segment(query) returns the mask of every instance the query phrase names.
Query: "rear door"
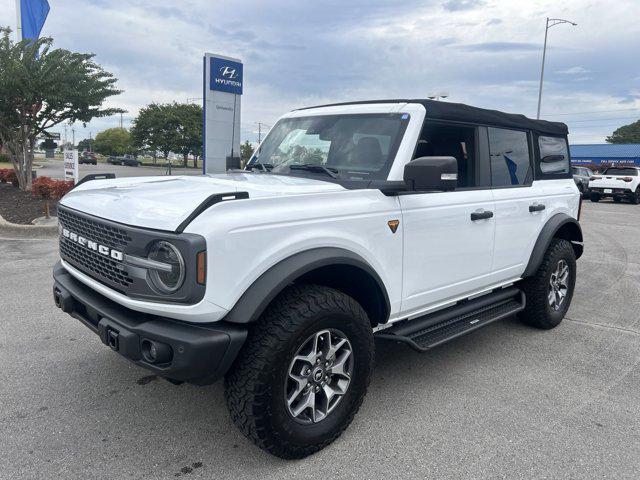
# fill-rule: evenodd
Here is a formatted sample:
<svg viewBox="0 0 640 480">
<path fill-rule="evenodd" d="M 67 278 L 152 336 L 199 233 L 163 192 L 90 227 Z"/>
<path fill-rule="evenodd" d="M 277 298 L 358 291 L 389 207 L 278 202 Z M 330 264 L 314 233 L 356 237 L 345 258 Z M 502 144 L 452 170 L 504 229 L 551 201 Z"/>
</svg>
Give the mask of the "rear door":
<svg viewBox="0 0 640 480">
<path fill-rule="evenodd" d="M 491 161 L 491 173 L 493 197 L 495 202 L 495 219 L 496 227 L 495 248 L 492 268 L 495 281 L 505 281 L 519 277 L 526 267 L 531 252 L 546 218 L 546 208 L 544 194 L 539 184 L 534 183 L 532 136 L 529 132 L 509 129 L 488 127 L 487 131 Z"/>
</svg>

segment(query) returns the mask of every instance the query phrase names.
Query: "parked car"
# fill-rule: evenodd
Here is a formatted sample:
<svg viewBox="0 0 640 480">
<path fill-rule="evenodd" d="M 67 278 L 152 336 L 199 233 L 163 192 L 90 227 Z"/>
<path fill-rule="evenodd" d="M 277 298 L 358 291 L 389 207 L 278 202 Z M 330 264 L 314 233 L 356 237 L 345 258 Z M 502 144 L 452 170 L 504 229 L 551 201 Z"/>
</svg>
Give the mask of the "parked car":
<svg viewBox="0 0 640 480">
<path fill-rule="evenodd" d="M 609 167 L 600 175 L 592 176 L 589 184 L 589 188 L 591 192 L 590 197 L 591 201 L 596 202 L 603 198 L 609 197 L 613 198 L 614 202 L 618 203 L 625 199 L 634 204 L 640 203 L 640 168 L 636 167 L 619 167 Z"/>
<path fill-rule="evenodd" d="M 124 189 L 120 180 L 86 181 L 59 201 L 60 260 L 54 268 L 54 299 L 57 306 L 89 327 L 107 346 L 129 360 L 174 383 L 208 384 L 224 376 L 227 406 L 237 427 L 262 449 L 283 458 L 304 458 L 336 440 L 352 420 L 365 396 L 374 364 L 374 339 L 404 343 L 420 353 L 516 313 L 527 325 L 550 330 L 562 322 L 572 299 L 583 238 L 579 221 L 580 197 L 570 170 L 566 125 L 457 104 L 425 100 L 390 100 L 328 105 L 289 112 L 271 129 L 244 171 L 198 177 L 171 177 L 167 180 L 127 179 Z M 557 341 L 541 335 L 535 341 Z"/>
<path fill-rule="evenodd" d="M 90 164 L 97 165 L 97 158 L 94 152 L 85 151 L 80 154 L 80 155 L 78 160 L 80 164 Z"/>
<path fill-rule="evenodd" d="M 136 157 L 130 154 L 126 154 L 122 156 L 109 156 L 107 162 L 115 165 L 132 166 L 137 167 L 141 165 L 140 161 L 136 159 Z"/>
<path fill-rule="evenodd" d="M 588 198 L 590 193 L 589 190 L 589 183 L 590 179 L 594 174 L 588 167 L 571 167 L 572 172 L 574 181 L 580 192 L 584 197 Z"/>
</svg>

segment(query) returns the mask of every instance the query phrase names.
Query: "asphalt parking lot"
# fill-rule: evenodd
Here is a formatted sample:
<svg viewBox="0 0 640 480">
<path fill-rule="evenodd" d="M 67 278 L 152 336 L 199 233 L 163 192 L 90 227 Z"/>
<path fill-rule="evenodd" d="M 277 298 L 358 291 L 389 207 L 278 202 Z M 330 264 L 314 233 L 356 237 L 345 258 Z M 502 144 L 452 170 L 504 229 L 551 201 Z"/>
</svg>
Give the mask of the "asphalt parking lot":
<svg viewBox="0 0 640 480">
<path fill-rule="evenodd" d="M 378 344 L 376 372 L 362 409 L 347 432 L 330 447 L 305 460 L 288 462 L 270 456 L 253 446 L 235 429 L 226 412 L 221 382 L 208 387 L 176 386 L 152 376 L 108 350 L 88 328 L 54 308 L 51 298 L 51 268 L 57 257 L 55 239 L 21 238 L 18 233 L 0 232 L 0 369 L 0 478 L 265 478 L 617 478 L 639 478 L 640 462 L 640 205 L 585 202 L 582 212 L 586 251 L 579 263 L 577 290 L 567 319 L 554 331 L 539 331 L 525 327 L 513 319 L 502 321 L 422 355 L 400 345 Z"/>
</svg>

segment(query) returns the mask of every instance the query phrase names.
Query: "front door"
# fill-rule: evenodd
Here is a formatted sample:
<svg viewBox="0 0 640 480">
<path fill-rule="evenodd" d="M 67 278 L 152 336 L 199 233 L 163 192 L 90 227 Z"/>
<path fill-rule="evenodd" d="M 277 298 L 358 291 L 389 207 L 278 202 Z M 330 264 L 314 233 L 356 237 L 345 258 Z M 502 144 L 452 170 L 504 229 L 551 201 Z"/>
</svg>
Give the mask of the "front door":
<svg viewBox="0 0 640 480">
<path fill-rule="evenodd" d="M 494 205 L 491 189 L 400 195 L 404 236 L 403 287 L 403 297 L 402 310 L 405 315 L 417 314 L 427 309 L 476 291 L 486 285 L 491 272 L 495 227 L 495 221 L 493 217 Z"/>
</svg>

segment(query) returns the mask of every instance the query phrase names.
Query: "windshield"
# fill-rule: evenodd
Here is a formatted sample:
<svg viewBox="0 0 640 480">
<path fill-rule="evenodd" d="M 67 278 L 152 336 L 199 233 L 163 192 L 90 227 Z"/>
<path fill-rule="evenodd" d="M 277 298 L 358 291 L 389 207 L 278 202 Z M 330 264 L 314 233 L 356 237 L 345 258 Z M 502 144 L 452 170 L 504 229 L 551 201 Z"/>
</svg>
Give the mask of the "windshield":
<svg viewBox="0 0 640 480">
<path fill-rule="evenodd" d="M 632 168 L 611 167 L 611 168 L 606 169 L 604 173 L 606 175 L 617 175 L 634 176 L 638 176 L 638 172 L 636 168 Z"/>
<path fill-rule="evenodd" d="M 322 174 L 322 167 L 341 179 L 386 179 L 389 170 L 409 120 L 409 114 L 404 114 L 374 114 L 330 115 L 288 118 L 282 119 L 273 127 L 248 164 L 249 168 L 260 166 L 279 174 L 303 173 Z M 302 170 L 294 166 L 308 166 Z"/>
</svg>

